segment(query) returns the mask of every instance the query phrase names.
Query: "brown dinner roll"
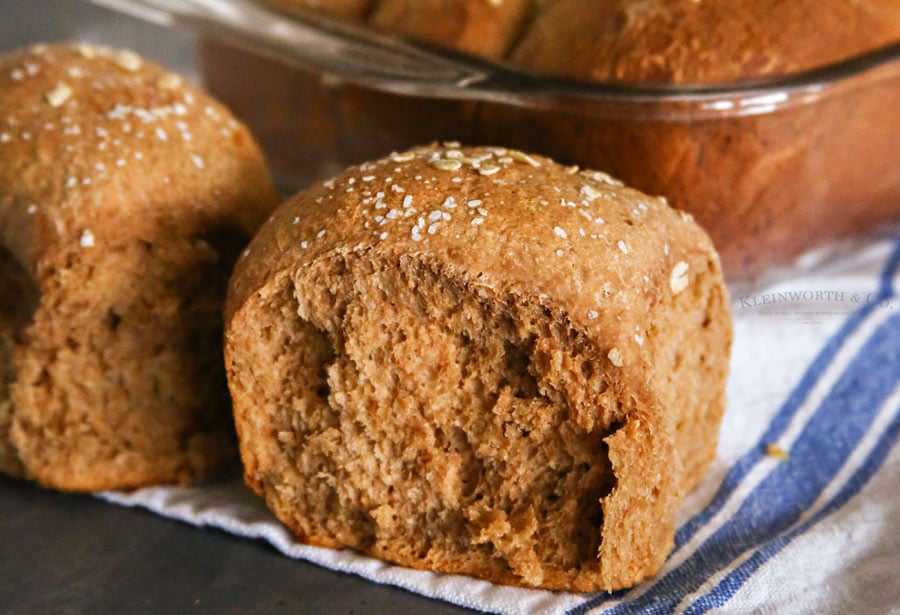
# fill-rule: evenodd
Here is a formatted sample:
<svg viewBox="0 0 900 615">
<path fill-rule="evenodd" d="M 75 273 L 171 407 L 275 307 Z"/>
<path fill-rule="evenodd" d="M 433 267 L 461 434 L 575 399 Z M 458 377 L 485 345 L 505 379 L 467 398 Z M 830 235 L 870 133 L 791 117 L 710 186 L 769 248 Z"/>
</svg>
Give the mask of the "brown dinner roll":
<svg viewBox="0 0 900 615">
<path fill-rule="evenodd" d="M 228 275 L 239 250 L 277 202 L 265 163 L 250 134 L 220 105 L 174 75 L 128 51 L 66 45 L 34 47 L 0 58 L 0 365 L 0 470 L 64 490 L 88 490 L 136 487 L 155 483 L 184 482 L 210 474 L 234 457 L 234 442 L 221 357 L 221 311 Z"/>
<path fill-rule="evenodd" d="M 609 104 L 600 99 L 558 108 L 532 109 L 486 104 L 479 115 L 476 131 L 481 138 L 542 152 L 568 163 L 604 168 L 644 192 L 666 195 L 676 207 L 690 212 L 709 233 L 720 253 L 726 274 L 733 279 L 750 279 L 774 265 L 786 265 L 802 252 L 829 240 L 865 232 L 900 216 L 900 180 L 895 163 L 900 124 L 893 109 L 900 94 L 895 67 L 858 72 L 851 78 L 821 77 L 821 86 L 800 92 L 775 87 L 703 101 L 665 99 Z M 727 0 L 625 1 L 556 0 L 534 19 L 509 56 L 510 61 L 542 74 L 609 83 L 649 85 L 724 84 L 790 74 L 827 65 L 900 40 L 900 12 L 897 0 L 875 0 L 871 2 L 764 1 L 738 4 Z"/>
<path fill-rule="evenodd" d="M 736 3 L 732 0 L 603 0 L 555 0 L 532 22 L 508 58 L 513 62 L 545 74 L 594 81 L 639 84 L 725 83 L 809 70 L 900 40 L 900 1 L 888 0 L 822 2 L 818 0 L 760 0 Z"/>
<path fill-rule="evenodd" d="M 348 547 L 414 568 L 473 575 L 499 583 L 582 591 L 627 587 L 656 572 L 673 545 L 675 511 L 685 493 L 699 482 L 714 455 L 722 412 L 732 326 L 717 254 L 704 232 L 686 216 L 600 172 L 580 171 L 510 149 L 448 145 L 418 148 L 353 168 L 294 197 L 275 211 L 235 266 L 226 306 L 225 355 L 246 481 L 303 542 L 330 547 Z"/>
</svg>

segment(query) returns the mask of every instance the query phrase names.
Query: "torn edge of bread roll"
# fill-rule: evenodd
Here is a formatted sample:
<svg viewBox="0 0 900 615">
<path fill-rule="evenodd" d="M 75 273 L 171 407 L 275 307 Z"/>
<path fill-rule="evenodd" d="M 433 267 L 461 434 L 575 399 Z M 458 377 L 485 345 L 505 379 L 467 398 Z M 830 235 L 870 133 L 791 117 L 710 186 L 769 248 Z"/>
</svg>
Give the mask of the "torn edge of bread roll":
<svg viewBox="0 0 900 615">
<path fill-rule="evenodd" d="M 294 197 L 278 209 L 238 261 L 226 305 L 226 363 L 246 481 L 302 542 L 330 547 L 347 547 L 410 567 L 471 575 L 504 584 L 583 591 L 610 590 L 629 586 L 656 572 L 673 545 L 675 511 L 686 492 L 698 484 L 714 455 L 723 408 L 731 338 L 731 318 L 717 254 L 707 236 L 690 217 L 599 172 L 562 167 L 547 159 L 501 148 L 450 145 L 417 148 L 353 168 Z"/>
<path fill-rule="evenodd" d="M 228 277 L 237 255 L 278 201 L 264 159 L 248 131 L 223 107 L 173 74 L 129 51 L 84 45 L 39 45 L 0 57 L 0 471 L 64 490 L 129 488 L 158 483 L 185 482 L 208 475 L 235 459 L 235 445 L 221 355 L 221 314 Z"/>
</svg>

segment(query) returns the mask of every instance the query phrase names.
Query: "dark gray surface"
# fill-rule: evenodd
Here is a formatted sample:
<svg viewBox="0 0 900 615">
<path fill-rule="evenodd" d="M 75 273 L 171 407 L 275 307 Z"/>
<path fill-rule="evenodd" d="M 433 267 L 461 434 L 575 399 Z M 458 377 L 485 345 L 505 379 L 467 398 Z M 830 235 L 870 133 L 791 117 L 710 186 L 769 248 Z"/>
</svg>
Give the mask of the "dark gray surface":
<svg viewBox="0 0 900 615">
<path fill-rule="evenodd" d="M 470 612 L 395 588 L 380 586 L 351 575 L 341 574 L 281 555 L 265 543 L 232 537 L 222 532 L 195 528 L 141 511 L 109 505 L 90 496 L 55 493 L 0 476 L 0 612 L 7 614 L 80 613 L 100 614 L 225 613 L 313 613 L 317 614 L 424 613 L 431 615 L 452 615 Z"/>
<path fill-rule="evenodd" d="M 219 531 L 199 529 L 158 517 L 143 511 L 120 508 L 86 496 L 59 494 L 0 477 L 0 611 L 3 615 L 59 613 L 117 614 L 224 613 L 404 614 L 455 615 L 470 611 L 287 558 L 264 543 L 235 538 Z M 75 0 L 0 0 L 0 53 L 36 42 L 79 39 L 101 44 L 130 47 L 190 76 L 193 70 L 193 40 L 187 35 L 147 26 Z"/>
</svg>

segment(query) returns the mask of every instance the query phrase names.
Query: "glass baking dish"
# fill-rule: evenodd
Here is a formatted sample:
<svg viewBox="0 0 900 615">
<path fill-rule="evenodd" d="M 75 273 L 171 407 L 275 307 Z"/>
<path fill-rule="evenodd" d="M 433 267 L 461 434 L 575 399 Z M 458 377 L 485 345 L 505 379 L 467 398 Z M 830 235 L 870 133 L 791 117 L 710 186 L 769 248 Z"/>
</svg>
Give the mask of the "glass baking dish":
<svg viewBox="0 0 900 615">
<path fill-rule="evenodd" d="M 717 244 L 730 279 L 751 279 L 830 239 L 853 237 L 900 221 L 900 42 L 806 72 L 771 79 L 693 87 L 641 87 L 573 81 L 533 74 L 514 67 L 399 38 L 302 9 L 281 13 L 252 0 L 91 0 L 161 24 L 186 26 L 202 37 L 198 58 L 207 87 L 248 123 L 262 142 L 282 187 L 291 191 L 348 165 L 437 139 L 506 146 L 548 155 L 563 163 L 604 170 L 647 193 L 664 195 L 675 206 L 693 214 Z"/>
</svg>

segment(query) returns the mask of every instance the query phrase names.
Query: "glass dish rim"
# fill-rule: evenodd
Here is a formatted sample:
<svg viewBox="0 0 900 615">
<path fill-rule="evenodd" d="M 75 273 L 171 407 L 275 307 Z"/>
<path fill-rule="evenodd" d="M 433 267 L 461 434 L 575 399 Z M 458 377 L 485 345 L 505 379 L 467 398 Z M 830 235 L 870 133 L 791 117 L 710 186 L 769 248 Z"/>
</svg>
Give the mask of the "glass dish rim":
<svg viewBox="0 0 900 615">
<path fill-rule="evenodd" d="M 537 74 L 505 62 L 481 58 L 443 47 L 378 31 L 371 27 L 299 7 L 288 12 L 266 4 L 264 0 L 86 0 L 164 26 L 184 27 L 201 37 L 232 44 L 291 65 L 321 73 L 330 83 L 348 83 L 404 96 L 503 103 L 523 107 L 585 109 L 585 105 L 656 107 L 672 104 L 688 115 L 752 115 L 819 100 L 834 88 L 854 81 L 858 77 L 887 68 L 886 78 L 900 77 L 900 40 L 872 50 L 803 71 L 750 80 L 701 84 L 640 84 L 588 81 Z"/>
</svg>

